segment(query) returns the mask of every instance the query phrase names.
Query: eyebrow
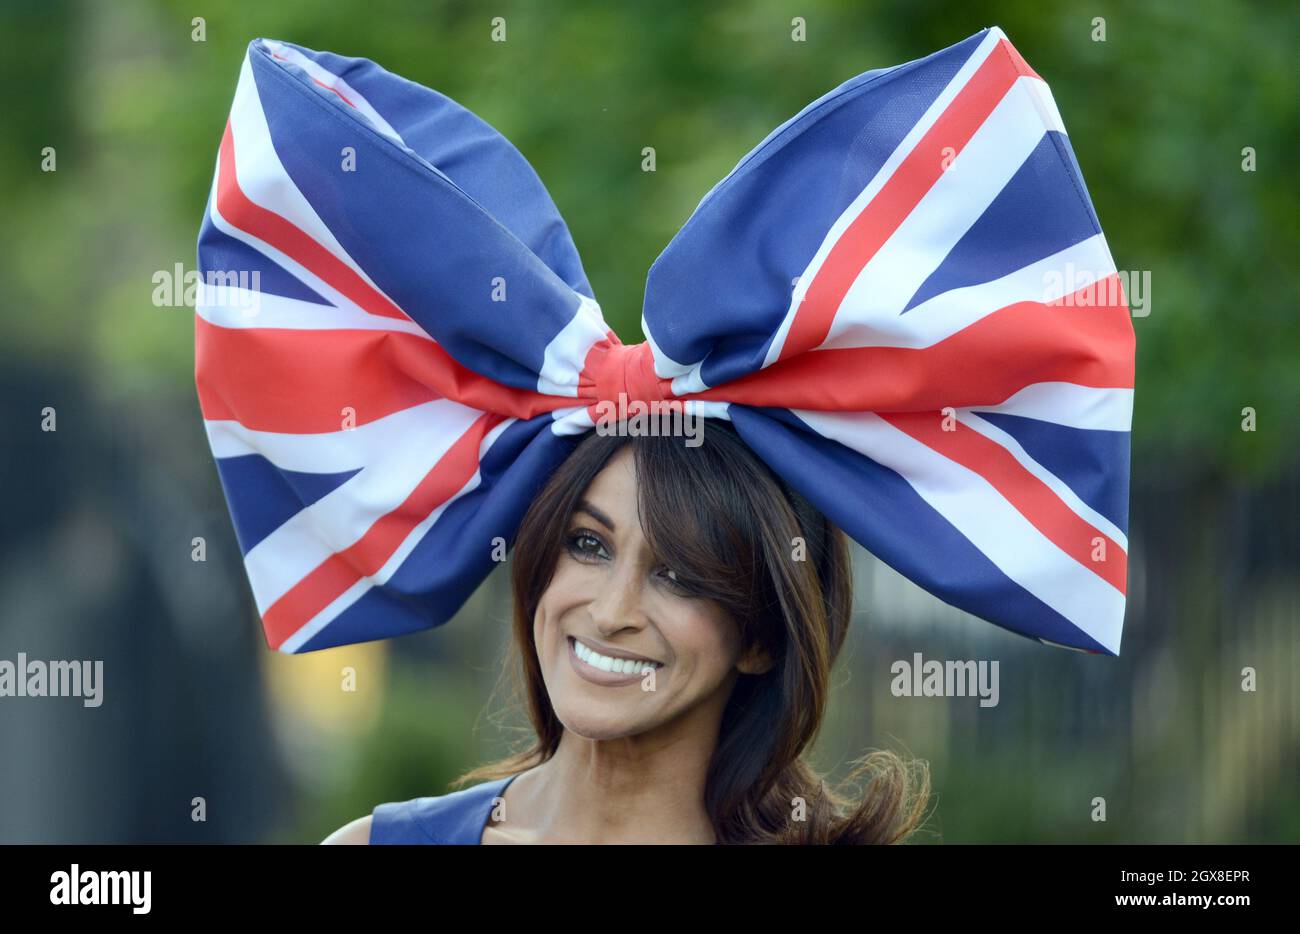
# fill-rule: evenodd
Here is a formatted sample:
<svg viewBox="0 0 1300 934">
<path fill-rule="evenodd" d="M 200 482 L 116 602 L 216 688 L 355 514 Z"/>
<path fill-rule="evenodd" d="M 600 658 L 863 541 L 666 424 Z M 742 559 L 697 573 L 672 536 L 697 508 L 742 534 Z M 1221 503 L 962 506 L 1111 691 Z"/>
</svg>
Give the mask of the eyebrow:
<svg viewBox="0 0 1300 934">
<path fill-rule="evenodd" d="M 616 531 L 616 527 L 614 522 L 600 510 L 585 500 L 580 500 L 574 509 L 574 512 L 584 512 L 588 514 L 604 525 L 612 531 Z"/>
</svg>

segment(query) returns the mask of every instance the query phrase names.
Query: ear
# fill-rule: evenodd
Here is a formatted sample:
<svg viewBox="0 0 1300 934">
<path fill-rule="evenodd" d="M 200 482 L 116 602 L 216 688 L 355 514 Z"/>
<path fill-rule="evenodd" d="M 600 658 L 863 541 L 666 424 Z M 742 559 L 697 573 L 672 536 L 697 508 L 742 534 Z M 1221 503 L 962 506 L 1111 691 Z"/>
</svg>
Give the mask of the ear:
<svg viewBox="0 0 1300 934">
<path fill-rule="evenodd" d="M 775 662 L 768 653 L 756 644 L 748 648 L 737 661 L 736 668 L 742 674 L 754 675 L 766 673 L 774 666 Z"/>
</svg>

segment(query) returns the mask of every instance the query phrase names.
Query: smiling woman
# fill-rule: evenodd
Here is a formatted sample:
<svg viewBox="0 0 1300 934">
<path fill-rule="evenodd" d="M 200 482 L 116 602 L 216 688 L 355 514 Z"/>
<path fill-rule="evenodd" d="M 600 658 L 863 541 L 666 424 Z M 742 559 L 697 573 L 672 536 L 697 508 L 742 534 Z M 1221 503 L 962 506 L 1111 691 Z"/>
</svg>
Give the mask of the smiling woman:
<svg viewBox="0 0 1300 934">
<path fill-rule="evenodd" d="M 696 448 L 670 437 L 588 435 L 552 477 L 527 511 L 513 554 L 514 640 L 536 742 L 526 752 L 467 772 L 459 782 L 481 781 L 451 794 L 387 803 L 330 836 L 326 843 L 882 843 L 902 841 L 917 827 L 928 797 L 928 772 L 884 751 L 863 758 L 853 779 L 867 778 L 864 798 L 856 802 L 832 789 L 801 760 L 826 714 L 830 671 L 838 655 L 851 617 L 852 581 L 845 535 L 758 460 L 726 422 L 712 422 Z"/>
</svg>

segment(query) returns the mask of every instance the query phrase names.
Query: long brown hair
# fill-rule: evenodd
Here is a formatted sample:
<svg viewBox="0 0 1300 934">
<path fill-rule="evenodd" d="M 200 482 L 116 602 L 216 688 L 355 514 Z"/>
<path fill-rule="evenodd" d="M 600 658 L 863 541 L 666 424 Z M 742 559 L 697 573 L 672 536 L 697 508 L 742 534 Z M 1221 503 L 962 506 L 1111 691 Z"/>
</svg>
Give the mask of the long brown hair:
<svg viewBox="0 0 1300 934">
<path fill-rule="evenodd" d="M 513 650 L 520 658 L 515 671 L 536 738 L 530 749 L 461 774 L 454 784 L 507 777 L 546 761 L 556 753 L 563 730 L 546 693 L 533 638 L 534 614 L 558 564 L 572 511 L 594 478 L 625 443 L 633 446 L 638 485 L 638 510 L 644 534 L 657 559 L 671 567 L 694 595 L 717 602 L 739 626 L 743 644 L 761 646 L 775 664 L 765 673 L 739 676 L 725 710 L 706 785 L 705 804 L 719 842 L 817 844 L 895 843 L 906 839 L 921 823 L 930 792 L 928 767 L 879 749 L 859 759 L 849 782 L 864 785 L 860 801 L 833 789 L 801 759 L 819 730 L 826 710 L 831 669 L 841 649 L 851 617 L 852 575 L 847 540 L 843 532 L 763 464 L 725 421 L 710 419 L 699 447 L 687 447 L 681 437 L 590 433 L 556 470 L 529 508 L 514 543 L 512 562 Z"/>
</svg>

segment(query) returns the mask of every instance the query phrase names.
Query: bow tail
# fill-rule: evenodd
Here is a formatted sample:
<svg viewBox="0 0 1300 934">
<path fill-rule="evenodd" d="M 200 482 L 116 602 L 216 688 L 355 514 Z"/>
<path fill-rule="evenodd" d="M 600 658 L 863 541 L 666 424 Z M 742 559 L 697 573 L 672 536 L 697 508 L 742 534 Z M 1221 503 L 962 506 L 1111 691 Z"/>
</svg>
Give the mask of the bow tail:
<svg viewBox="0 0 1300 934">
<path fill-rule="evenodd" d="M 952 605 L 1025 636 L 1061 646 L 1118 655 L 1125 602 L 1126 539 L 1115 526 L 1080 503 L 1062 504 L 1060 484 L 1007 448 L 1008 438 L 969 413 L 958 413 L 955 431 L 944 431 L 937 415 L 917 413 L 897 416 L 754 408 L 732 405 L 731 418 L 741 436 L 776 471 L 863 546 L 907 578 Z"/>
<path fill-rule="evenodd" d="M 574 441 L 552 433 L 549 416 L 525 422 L 485 414 L 476 419 L 419 480 L 398 507 L 379 517 L 353 545 L 330 556 L 261 614 L 270 646 L 286 652 L 301 652 L 389 637 L 441 625 L 452 617 L 496 565 L 504 559 L 514 533 L 542 480 L 570 453 Z"/>
</svg>

